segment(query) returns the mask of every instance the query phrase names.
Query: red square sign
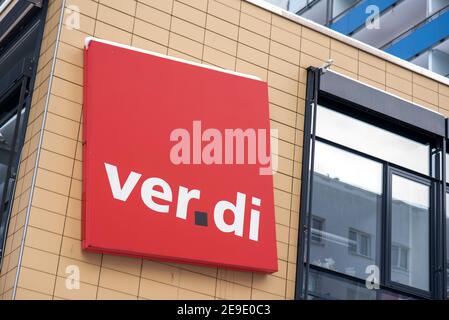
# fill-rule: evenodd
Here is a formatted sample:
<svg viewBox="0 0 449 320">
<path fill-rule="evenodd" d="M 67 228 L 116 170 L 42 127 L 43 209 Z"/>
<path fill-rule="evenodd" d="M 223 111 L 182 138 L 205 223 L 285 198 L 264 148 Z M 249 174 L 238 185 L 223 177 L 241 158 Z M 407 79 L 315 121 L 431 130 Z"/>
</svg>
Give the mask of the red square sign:
<svg viewBox="0 0 449 320">
<path fill-rule="evenodd" d="M 253 77 L 185 61 L 93 38 L 87 38 L 85 49 L 84 102 L 83 211 L 83 248 L 91 251 L 120 254 L 156 259 L 267 272 L 277 272 L 277 261 L 273 193 L 273 179 L 271 173 L 269 116 L 267 83 Z"/>
</svg>

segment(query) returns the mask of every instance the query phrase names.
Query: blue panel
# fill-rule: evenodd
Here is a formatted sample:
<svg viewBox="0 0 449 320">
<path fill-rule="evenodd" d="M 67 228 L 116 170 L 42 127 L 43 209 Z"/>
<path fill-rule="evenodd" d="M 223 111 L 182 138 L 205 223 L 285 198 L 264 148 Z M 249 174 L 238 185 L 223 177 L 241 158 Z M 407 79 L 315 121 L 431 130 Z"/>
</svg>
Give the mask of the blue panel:
<svg viewBox="0 0 449 320">
<path fill-rule="evenodd" d="M 398 2 L 400 0 L 364 0 L 350 10 L 336 22 L 330 25 L 330 28 L 334 30 L 342 33 L 347 35 L 356 30 L 364 25 L 366 20 L 372 13 L 366 13 L 366 8 L 371 5 L 375 5 L 379 8 L 380 12 L 382 12 Z"/>
<path fill-rule="evenodd" d="M 412 33 L 391 46 L 385 49 L 386 52 L 406 60 L 413 58 L 416 55 L 428 49 L 447 37 L 449 36 L 449 10 L 438 17 L 422 26 Z"/>
</svg>

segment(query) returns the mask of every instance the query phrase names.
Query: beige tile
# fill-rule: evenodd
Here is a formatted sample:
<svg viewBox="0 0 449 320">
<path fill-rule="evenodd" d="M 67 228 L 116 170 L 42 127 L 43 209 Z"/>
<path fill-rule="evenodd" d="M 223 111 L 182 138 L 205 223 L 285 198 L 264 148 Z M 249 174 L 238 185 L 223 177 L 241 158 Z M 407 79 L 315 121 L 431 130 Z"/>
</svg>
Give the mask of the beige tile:
<svg viewBox="0 0 449 320">
<path fill-rule="evenodd" d="M 171 32 L 177 33 L 177 34 L 198 42 L 202 42 L 204 41 L 204 37 L 205 29 L 189 22 L 178 18 L 177 17 L 173 17 L 171 23 Z"/>
<path fill-rule="evenodd" d="M 360 50 L 359 53 L 359 58 L 360 62 L 362 62 L 378 69 L 385 71 L 386 69 L 386 62 L 380 58 L 373 55 Z"/>
<path fill-rule="evenodd" d="M 27 289 L 39 292 L 45 294 L 49 295 L 53 294 L 54 285 L 56 276 L 43 272 L 31 269 L 26 267 L 21 267 L 20 274 L 18 282 L 18 286 Z"/>
<path fill-rule="evenodd" d="M 172 10 L 173 4 L 173 0 L 167 0 L 163 1 L 157 0 L 140 0 L 138 1 L 146 4 L 150 6 L 158 9 L 168 13 L 170 14 Z"/>
<path fill-rule="evenodd" d="M 170 33 L 169 47 L 183 53 L 187 54 L 196 58 L 201 59 L 203 50 L 203 46 L 202 44 L 182 36 L 172 33 Z"/>
<path fill-rule="evenodd" d="M 197 9 L 185 4 L 175 0 L 172 13 L 173 17 L 177 17 L 190 22 L 194 24 L 196 24 L 201 27 L 204 27 L 206 22 L 206 13 L 203 11 Z"/>
<path fill-rule="evenodd" d="M 269 70 L 270 70 L 287 77 L 293 80 L 298 81 L 299 73 L 299 66 L 297 65 L 292 64 L 284 60 L 277 58 L 273 56 L 269 56 Z"/>
<path fill-rule="evenodd" d="M 60 249 L 61 245 L 61 239 L 62 239 L 61 235 L 46 231 L 30 226 L 28 226 L 27 231 L 25 242 L 26 245 L 33 248 L 38 249 L 49 252 L 55 254 L 59 254 Z"/>
<path fill-rule="evenodd" d="M 97 20 L 96 24 L 95 33 L 95 37 L 98 37 L 107 40 L 121 43 L 122 44 L 129 45 L 131 42 L 131 32 L 123 30 Z"/>
<path fill-rule="evenodd" d="M 304 27 L 302 29 L 302 34 L 301 34 L 303 39 L 307 39 L 321 45 L 325 47 L 330 47 L 330 38 L 327 36 L 311 29 Z"/>
<path fill-rule="evenodd" d="M 301 44 L 301 39 L 299 35 L 300 34 L 295 34 L 288 31 L 279 27 L 273 26 L 272 25 L 271 32 L 271 39 L 277 42 L 290 47 L 297 50 L 300 50 Z"/>
<path fill-rule="evenodd" d="M 64 226 L 64 221 L 65 219 L 63 215 L 50 212 L 51 211 L 44 210 L 36 207 L 32 207 L 30 213 L 29 221 L 29 225 L 43 230 L 48 231 L 59 234 L 62 234 Z"/>
<path fill-rule="evenodd" d="M 70 193 L 70 197 L 73 198 L 80 200 L 82 200 L 82 181 L 74 179 L 71 180 Z"/>
<path fill-rule="evenodd" d="M 407 81 L 412 81 L 412 73 L 411 71 L 392 63 L 388 62 L 386 64 L 386 69 L 387 73 L 389 73 L 401 78 Z"/>
<path fill-rule="evenodd" d="M 57 61 L 55 65 L 54 74 L 55 75 L 66 80 L 73 82 L 79 85 L 83 85 L 83 69 L 80 67 L 71 63 L 69 63 L 63 60 L 57 59 Z"/>
<path fill-rule="evenodd" d="M 214 16 L 227 21 L 234 24 L 238 25 L 239 24 L 240 12 L 234 8 L 231 7 L 226 4 L 225 0 L 224 3 L 214 0 L 209 0 L 208 5 L 208 13 Z"/>
<path fill-rule="evenodd" d="M 157 262 L 149 260 L 143 260 L 142 271 L 142 278 L 146 278 L 146 279 L 158 281 L 169 285 L 178 286 L 179 282 L 180 273 L 180 269 L 176 267 L 171 266 Z"/>
<path fill-rule="evenodd" d="M 87 15 L 93 18 L 95 18 L 97 13 L 98 4 L 96 1 L 90 0 L 67 0 L 65 4 L 66 7 L 75 6 L 76 6 L 80 9 L 80 13 Z"/>
<path fill-rule="evenodd" d="M 64 195 L 68 195 L 70 186 L 70 178 L 57 173 L 40 168 L 37 173 L 36 184 L 38 187 Z"/>
<path fill-rule="evenodd" d="M 118 28 L 128 32 L 132 32 L 133 28 L 134 18 L 117 10 L 104 5 L 100 4 L 98 10 L 97 21 L 101 21 L 107 24 L 112 25 Z M 126 2 L 127 1 L 121 1 Z"/>
<path fill-rule="evenodd" d="M 132 38 L 132 46 L 134 46 L 142 49 L 147 50 L 154 52 L 163 54 L 167 55 L 167 47 L 152 41 L 143 38 L 134 34 Z"/>
<path fill-rule="evenodd" d="M 140 282 L 139 296 L 144 298 L 157 300 L 174 299 L 178 299 L 178 287 L 173 286 L 165 284 L 155 281 L 149 280 L 142 278 Z"/>
<path fill-rule="evenodd" d="M 52 274 L 56 274 L 56 271 L 58 263 L 59 256 L 58 255 L 47 252 L 29 247 L 25 247 L 22 259 L 22 266 L 32 269 Z"/>
<path fill-rule="evenodd" d="M 202 11 L 206 11 L 208 4 L 208 0 L 175 0 L 181 2 Z"/>
<path fill-rule="evenodd" d="M 298 82 L 296 81 L 281 75 L 280 74 L 269 71 L 268 74 L 268 82 L 270 86 L 282 91 L 283 91 L 294 96 L 298 95 Z"/>
<path fill-rule="evenodd" d="M 270 103 L 272 103 L 292 111 L 296 111 L 297 107 L 298 100 L 296 96 L 287 93 L 277 89 L 270 86 L 269 89 L 269 99 Z"/>
<path fill-rule="evenodd" d="M 423 100 L 429 103 L 434 105 L 438 105 L 438 93 L 435 91 L 431 90 L 426 87 L 421 86 L 414 83 L 413 86 L 413 97 L 415 97 L 421 100 Z"/>
<path fill-rule="evenodd" d="M 212 296 L 214 295 L 216 285 L 216 281 L 215 277 L 211 277 L 199 274 L 185 270 L 181 270 L 180 273 L 179 283 L 179 287 Z"/>
<path fill-rule="evenodd" d="M 285 295 L 281 296 L 270 293 L 256 289 L 253 289 L 251 298 L 254 300 L 283 300 L 285 299 Z"/>
<path fill-rule="evenodd" d="M 218 280 L 217 283 L 216 297 L 221 299 L 238 300 L 245 300 L 250 299 L 251 295 L 251 288 L 234 283 L 221 280 Z"/>
<path fill-rule="evenodd" d="M 81 104 L 83 103 L 83 90 L 81 86 L 60 78 L 54 76 L 51 90 L 52 94 L 59 96 L 76 103 Z"/>
<path fill-rule="evenodd" d="M 18 287 L 16 292 L 15 299 L 18 300 L 51 300 L 53 296 L 46 294 L 44 294 L 39 292 L 26 289 Z"/>
<path fill-rule="evenodd" d="M 287 109 L 274 105 L 270 104 L 270 119 L 283 123 L 289 126 L 295 127 L 296 118 L 296 114 L 293 112 Z"/>
<path fill-rule="evenodd" d="M 53 113 L 74 121 L 78 121 L 81 119 L 82 105 L 54 95 L 50 95 L 48 109 L 49 112 Z"/>
<path fill-rule="evenodd" d="M 222 36 L 214 32 L 207 30 L 206 29 L 205 38 L 205 45 L 227 53 L 232 55 L 236 55 L 237 47 L 237 42 L 228 38 Z"/>
<path fill-rule="evenodd" d="M 300 55 L 299 51 L 286 46 L 277 42 L 271 40 L 270 45 L 270 55 L 272 55 L 278 58 L 279 58 L 296 65 L 299 65 L 300 61 Z"/>
<path fill-rule="evenodd" d="M 220 51 L 214 49 L 207 46 L 204 47 L 203 58 L 204 62 L 212 64 L 228 70 L 234 70 L 235 68 L 236 62 L 236 58 L 235 57 Z"/>
<path fill-rule="evenodd" d="M 78 268 L 79 272 L 79 277 L 80 277 L 79 281 L 85 283 L 94 285 L 98 285 L 99 276 L 100 272 L 100 266 L 61 256 L 60 257 L 58 267 L 58 276 L 62 278 L 67 279 L 69 276 L 73 276 L 73 272 L 74 268 Z"/>
<path fill-rule="evenodd" d="M 61 256 L 77 260 L 96 265 L 100 265 L 101 261 L 101 255 L 97 253 L 88 252 L 81 249 L 81 241 L 67 237 L 63 237 L 61 248 Z"/>
<path fill-rule="evenodd" d="M 115 255 L 103 254 L 102 266 L 113 270 L 131 274 L 133 275 L 140 276 L 142 261 L 142 259 L 132 257 L 128 257 Z"/>
<path fill-rule="evenodd" d="M 357 76 L 355 75 L 358 71 L 358 63 L 357 59 L 355 59 L 345 54 L 332 50 L 330 56 L 334 61 L 334 64 L 332 65 L 332 69 L 335 70 L 335 67 L 343 68 L 353 74 L 353 78 L 357 79 Z"/>
<path fill-rule="evenodd" d="M 260 20 L 259 19 L 247 14 L 243 13 L 241 13 L 240 18 L 240 27 L 254 32 L 259 34 L 260 35 L 265 37 L 268 38 L 270 37 L 270 32 L 271 28 L 270 23 Z"/>
<path fill-rule="evenodd" d="M 69 218 L 71 217 L 66 217 L 65 222 L 64 232 L 64 236 L 65 236 L 79 240 L 81 240 L 81 221 L 77 219 Z"/>
<path fill-rule="evenodd" d="M 438 84 L 436 81 L 421 75 L 414 73 L 413 72 L 413 77 L 412 75 L 414 86 L 416 83 L 416 85 L 424 87 L 432 91 L 438 92 Z"/>
<path fill-rule="evenodd" d="M 237 57 L 239 58 L 256 65 L 266 69 L 268 68 L 268 54 L 252 48 L 238 42 Z"/>
<path fill-rule="evenodd" d="M 346 56 L 357 60 L 358 58 L 358 49 L 351 46 L 340 41 L 331 38 L 331 50 L 334 51 L 341 53 L 339 54 L 343 54 Z"/>
<path fill-rule="evenodd" d="M 368 64 L 361 62 L 359 64 L 359 76 L 362 77 L 369 79 L 383 85 L 385 85 L 386 81 L 386 75 L 385 71 L 379 69 Z"/>
<path fill-rule="evenodd" d="M 386 86 L 402 92 L 408 95 L 412 95 L 412 82 L 404 79 L 398 76 L 391 74 L 387 72 L 386 77 Z"/>
<path fill-rule="evenodd" d="M 119 0 L 100 0 L 99 2 L 110 7 L 125 13 L 129 15 L 134 15 L 136 8 L 136 1 L 134 0 L 125 0 L 127 1 Z"/>
<path fill-rule="evenodd" d="M 208 16 L 206 23 L 206 29 L 207 29 L 223 36 L 229 38 L 233 40 L 237 40 L 238 34 L 238 27 L 235 25 L 226 21 L 213 16 Z"/>
<path fill-rule="evenodd" d="M 251 31 L 249 31 L 245 29 L 240 29 L 238 37 L 238 41 L 246 45 L 264 52 L 268 52 L 270 44 L 270 40 L 269 39 Z"/>
<path fill-rule="evenodd" d="M 120 292 L 100 287 L 98 288 L 97 299 L 100 300 L 136 300 L 137 296 L 130 295 Z"/>
<path fill-rule="evenodd" d="M 243 60 L 237 59 L 236 67 L 236 71 L 245 74 L 252 75 L 258 77 L 264 81 L 267 81 L 268 73 L 269 72 L 265 69 L 250 63 Z"/>
<path fill-rule="evenodd" d="M 197 292 L 180 288 L 178 290 L 178 295 L 177 299 L 184 300 L 213 300 L 214 298 L 214 296 L 202 294 Z"/>
<path fill-rule="evenodd" d="M 133 295 L 137 296 L 139 288 L 139 277 L 126 273 L 120 272 L 103 267 L 101 268 L 99 284 L 102 287 Z"/>
<path fill-rule="evenodd" d="M 283 29 L 296 35 L 300 36 L 301 34 L 301 25 L 295 22 L 288 19 L 286 19 L 278 15 L 274 14 L 272 16 L 272 25 Z"/>
<path fill-rule="evenodd" d="M 170 27 L 171 16 L 167 13 L 157 9 L 138 2 L 137 4 L 136 17 L 140 19 L 160 27 L 168 30 Z"/>
<path fill-rule="evenodd" d="M 303 38 L 301 42 L 301 51 L 304 53 L 314 57 L 323 61 L 325 61 L 329 59 L 330 55 L 330 51 L 328 46 L 324 46 L 306 38 Z"/>
<path fill-rule="evenodd" d="M 76 219 L 81 220 L 81 215 L 82 205 L 81 200 L 72 198 L 69 198 L 68 201 L 67 212 L 67 216 Z"/>
<path fill-rule="evenodd" d="M 140 20 L 136 20 L 134 27 L 134 33 L 139 36 L 148 40 L 155 42 L 164 46 L 168 46 L 169 31 L 167 30 L 146 22 Z"/>
<path fill-rule="evenodd" d="M 68 201 L 67 197 L 47 190 L 36 187 L 34 190 L 32 205 L 38 208 L 45 209 L 57 213 L 64 215 L 66 211 L 67 205 L 67 201 Z"/>
<path fill-rule="evenodd" d="M 66 284 L 67 279 L 65 278 L 57 277 L 55 289 L 54 296 L 60 298 L 72 300 L 91 300 L 96 299 L 97 290 L 97 286 L 92 285 L 82 282 L 79 283 L 79 289 L 70 289 Z"/>
<path fill-rule="evenodd" d="M 241 11 L 256 18 L 266 22 L 271 23 L 271 13 L 268 11 L 255 5 L 245 1 L 242 1 L 241 6 Z"/>
<path fill-rule="evenodd" d="M 442 94 L 448 97 L 449 97 L 449 85 L 439 83 L 438 89 L 440 94 Z"/>
</svg>

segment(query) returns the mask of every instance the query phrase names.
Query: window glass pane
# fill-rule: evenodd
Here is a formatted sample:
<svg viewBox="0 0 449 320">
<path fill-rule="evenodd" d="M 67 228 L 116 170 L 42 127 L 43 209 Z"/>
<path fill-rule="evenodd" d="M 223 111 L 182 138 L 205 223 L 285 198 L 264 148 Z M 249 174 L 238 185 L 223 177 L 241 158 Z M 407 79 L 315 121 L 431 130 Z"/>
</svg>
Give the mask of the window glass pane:
<svg viewBox="0 0 449 320">
<path fill-rule="evenodd" d="M 381 210 L 382 186 L 382 165 L 378 163 L 328 145 L 317 141 L 316 148 L 313 185 L 312 214 L 324 220 L 321 244 L 310 242 L 310 260 L 312 264 L 360 278 L 365 279 L 367 275 L 365 271 L 367 266 L 376 264 L 375 249 Z"/>
<path fill-rule="evenodd" d="M 406 285 L 425 290 L 429 290 L 429 202 L 430 189 L 429 186 L 395 175 L 392 175 L 392 225 L 391 235 L 393 244 L 391 250 L 392 259 L 391 272 L 391 280 Z"/>
<path fill-rule="evenodd" d="M 315 270 L 310 270 L 308 297 L 312 300 L 389 300 L 413 300 L 413 298 L 386 290 L 382 288 L 378 290 L 368 289 L 364 283 L 360 283 L 338 277 L 332 274 L 328 274 L 324 272 L 320 272 Z"/>
<path fill-rule="evenodd" d="M 412 140 L 356 119 L 350 117 L 322 106 L 318 106 L 317 113 L 317 121 L 316 134 L 321 137 L 351 148 L 410 169 L 425 174 L 429 174 L 430 166 L 429 168 L 430 146 Z"/>
</svg>

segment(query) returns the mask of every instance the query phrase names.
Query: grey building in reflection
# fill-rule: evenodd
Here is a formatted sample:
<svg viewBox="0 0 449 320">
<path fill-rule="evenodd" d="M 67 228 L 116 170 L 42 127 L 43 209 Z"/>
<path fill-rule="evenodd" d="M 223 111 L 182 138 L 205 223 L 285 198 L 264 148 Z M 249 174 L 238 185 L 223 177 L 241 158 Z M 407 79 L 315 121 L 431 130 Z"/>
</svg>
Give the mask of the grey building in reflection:
<svg viewBox="0 0 449 320">
<path fill-rule="evenodd" d="M 315 173 L 313 180 L 312 229 L 310 249 L 310 264 L 362 279 L 366 279 L 370 274 L 365 272 L 369 266 L 379 266 L 380 245 L 382 201 L 382 195 L 319 173 Z M 391 267 L 391 277 L 394 281 L 420 288 L 427 288 L 429 284 L 428 277 L 428 259 L 423 259 L 422 252 L 428 252 L 428 241 L 420 241 L 420 237 L 413 236 L 429 223 L 428 209 L 415 204 L 392 199 L 392 228 Z M 311 273 L 311 278 L 309 284 L 311 294 L 330 299 L 376 299 L 376 290 L 369 290 L 363 286 L 355 286 L 348 282 L 341 281 L 323 274 Z M 413 255 L 417 251 L 421 255 Z"/>
</svg>

